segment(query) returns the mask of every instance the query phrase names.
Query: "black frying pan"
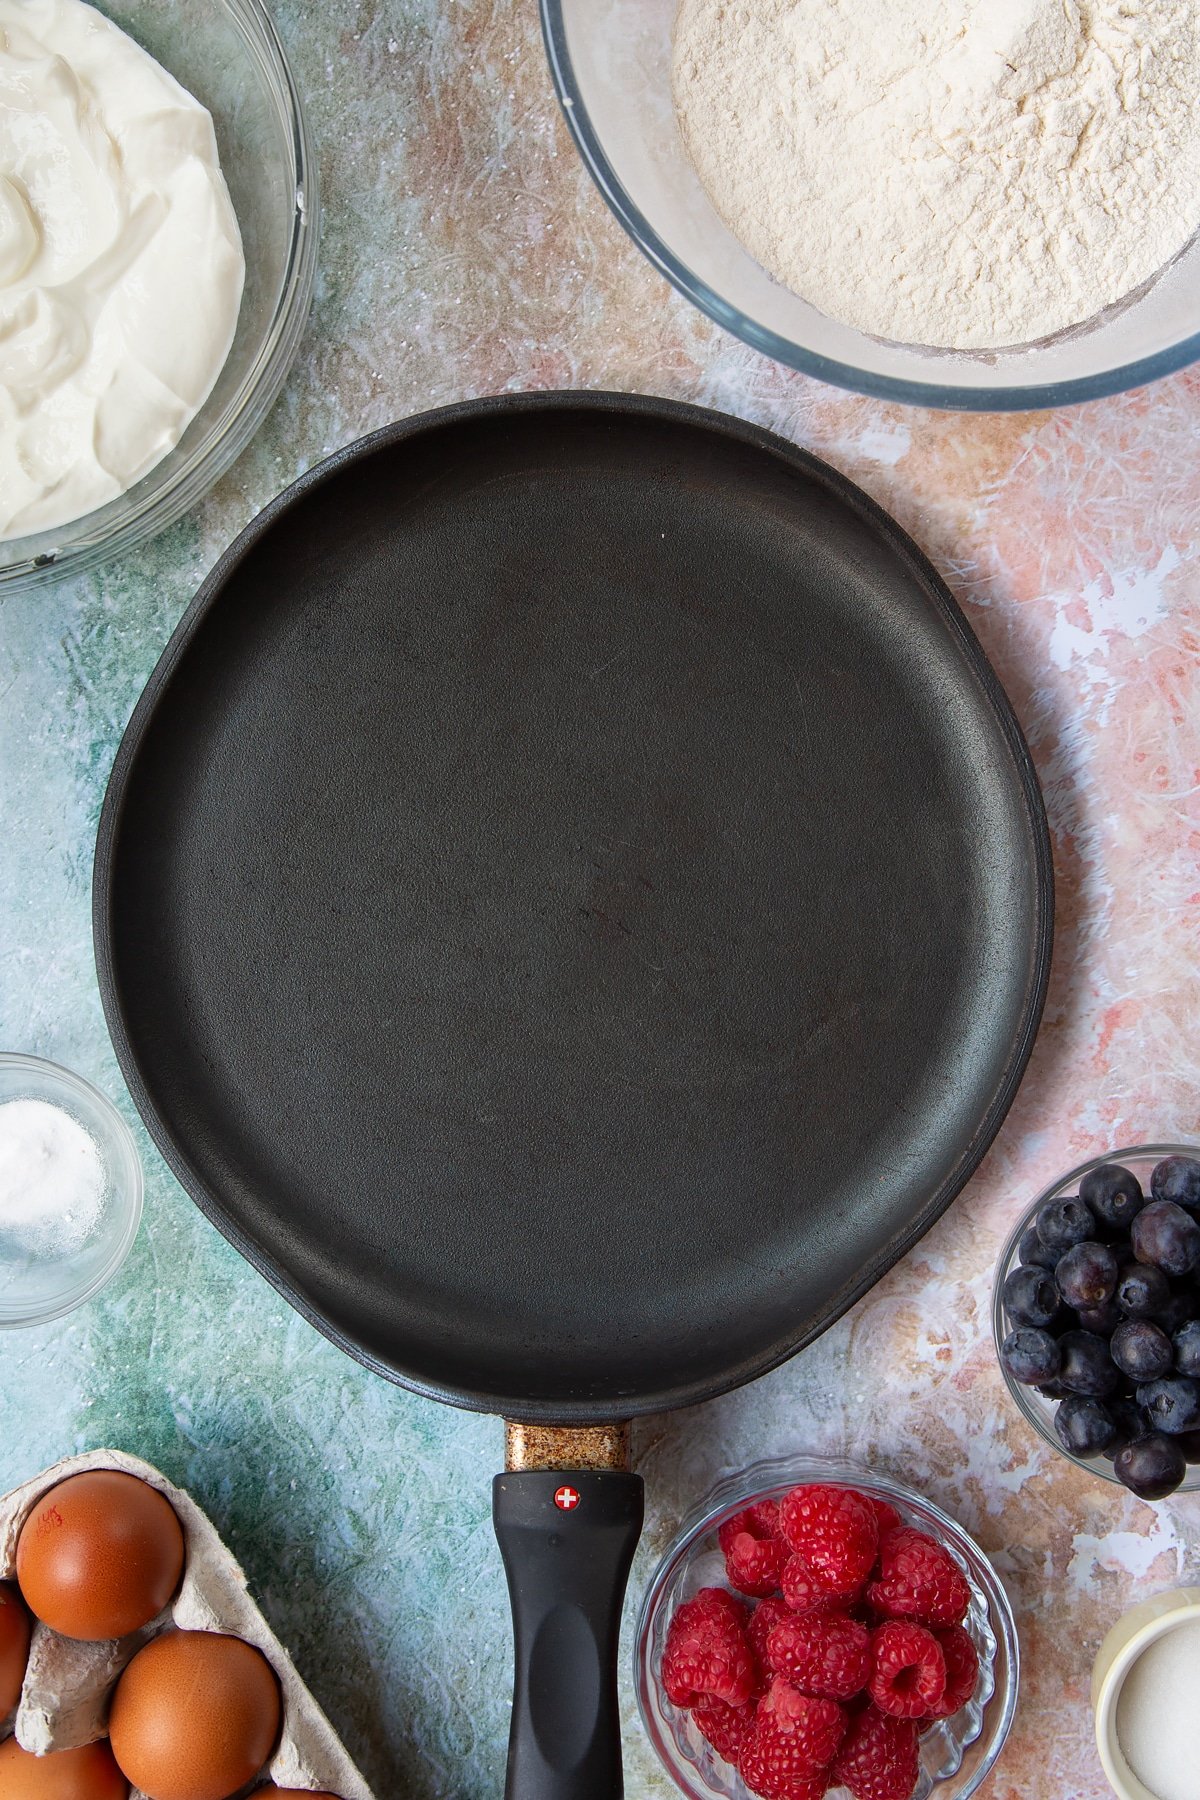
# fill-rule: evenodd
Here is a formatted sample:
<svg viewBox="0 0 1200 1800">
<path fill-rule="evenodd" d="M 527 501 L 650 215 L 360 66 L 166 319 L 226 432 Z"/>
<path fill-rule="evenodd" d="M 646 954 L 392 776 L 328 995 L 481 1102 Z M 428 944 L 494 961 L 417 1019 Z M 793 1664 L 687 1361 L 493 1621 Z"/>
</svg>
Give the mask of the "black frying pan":
<svg viewBox="0 0 1200 1800">
<path fill-rule="evenodd" d="M 428 1395 L 518 1420 L 494 1498 L 516 1615 L 518 1671 L 508 1792 L 522 1800 L 607 1800 L 621 1789 L 613 1672 L 621 1595 L 642 1512 L 620 1421 L 716 1394 L 777 1365 L 844 1312 L 941 1214 L 977 1164 L 1012 1100 L 1040 1018 L 1051 945 L 1052 879 L 1046 827 L 1031 760 L 1004 695 L 952 598 L 913 544 L 860 491 L 794 447 L 737 421 L 654 400 L 563 394 L 475 403 L 400 424 L 332 458 L 265 509 L 215 568 L 169 644 L 124 735 L 101 818 L 94 889 L 96 945 L 105 1011 L 133 1097 L 170 1166 L 210 1219 L 318 1328 L 372 1369 Z"/>
</svg>

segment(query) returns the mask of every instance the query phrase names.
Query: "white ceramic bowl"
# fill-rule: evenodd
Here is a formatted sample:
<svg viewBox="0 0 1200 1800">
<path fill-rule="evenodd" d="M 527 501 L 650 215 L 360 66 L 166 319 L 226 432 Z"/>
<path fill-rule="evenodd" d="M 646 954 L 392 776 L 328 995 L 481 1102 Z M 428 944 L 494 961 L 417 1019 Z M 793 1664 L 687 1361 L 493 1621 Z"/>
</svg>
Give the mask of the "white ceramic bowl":
<svg viewBox="0 0 1200 1800">
<path fill-rule="evenodd" d="M 1097 1653 L 1093 1669 L 1091 1692 L 1097 1744 L 1106 1775 L 1120 1800 L 1159 1800 L 1132 1771 L 1126 1760 L 1117 1735 L 1117 1708 L 1125 1678 L 1138 1659 L 1150 1645 L 1181 1624 L 1200 1622 L 1200 1588 L 1183 1588 L 1156 1595 L 1130 1609 L 1110 1630 Z"/>
<path fill-rule="evenodd" d="M 35 1257 L 6 1255 L 0 1235 L 0 1329 L 40 1325 L 69 1313 L 99 1292 L 114 1276 L 132 1249 L 141 1218 L 143 1195 L 142 1171 L 132 1134 L 113 1104 L 87 1081 L 54 1063 L 20 1054 L 0 1054 L 0 1104 L 19 1099 L 41 1100 L 67 1111 L 92 1137 L 100 1151 L 106 1179 L 100 1219 L 84 1243 L 69 1253 Z"/>
</svg>

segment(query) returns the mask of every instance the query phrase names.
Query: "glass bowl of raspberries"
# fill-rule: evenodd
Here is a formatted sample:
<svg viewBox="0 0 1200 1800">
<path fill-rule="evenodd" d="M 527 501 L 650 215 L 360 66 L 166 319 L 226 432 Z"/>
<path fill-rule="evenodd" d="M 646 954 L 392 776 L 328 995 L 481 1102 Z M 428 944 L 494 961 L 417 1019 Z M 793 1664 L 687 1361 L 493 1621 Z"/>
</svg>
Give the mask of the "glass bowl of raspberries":
<svg viewBox="0 0 1200 1800">
<path fill-rule="evenodd" d="M 1150 1501 L 1200 1487 L 1200 1146 L 1150 1145 L 1121 1150 L 1087 1161 L 1045 1190 L 1020 1218 L 1001 1255 L 993 1295 L 994 1336 L 1003 1376 L 1020 1411 L 1045 1440 L 1079 1466 Z"/>
<path fill-rule="evenodd" d="M 1007 1596 L 991 1565 L 962 1528 L 926 1498 L 864 1468 L 816 1456 L 762 1462 L 720 1484 L 684 1526 L 657 1569 L 643 1605 L 638 1628 L 636 1683 L 643 1723 L 663 1762 L 690 1800 L 823 1800 L 825 1794 L 869 1800 L 962 1800 L 974 1793 L 997 1758 L 1015 1713 L 1018 1678 L 1017 1632 Z"/>
</svg>

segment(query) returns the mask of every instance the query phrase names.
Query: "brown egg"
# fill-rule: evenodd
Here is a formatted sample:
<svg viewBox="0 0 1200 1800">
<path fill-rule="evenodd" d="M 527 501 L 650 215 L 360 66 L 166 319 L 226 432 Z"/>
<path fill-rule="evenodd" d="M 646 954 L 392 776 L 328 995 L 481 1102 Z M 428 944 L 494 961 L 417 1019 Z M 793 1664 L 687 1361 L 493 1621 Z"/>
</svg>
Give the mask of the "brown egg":
<svg viewBox="0 0 1200 1800">
<path fill-rule="evenodd" d="M 30 1617 L 17 1589 L 12 1584 L 0 1582 L 0 1718 L 6 1716 L 18 1702 L 28 1657 L 31 1633 Z"/>
<path fill-rule="evenodd" d="M 22 1593 L 35 1615 L 56 1631 L 70 1638 L 89 1640 L 119 1638 L 142 1627 L 165 1608 L 179 1584 L 184 1560 L 184 1537 L 174 1510 L 159 1492 L 134 1476 L 119 1471 L 95 1470 L 69 1477 L 41 1497 L 21 1529 L 17 1550 L 17 1574 Z"/>
<path fill-rule="evenodd" d="M 172 1631 L 152 1641 L 134 1657 L 120 1678 L 113 1697 L 109 1728 L 113 1749 L 123 1773 L 151 1800 L 225 1800 L 246 1785 L 265 1765 L 279 1736 L 281 1706 L 278 1682 L 267 1660 L 257 1649 L 234 1637 L 208 1632 Z"/>
<path fill-rule="evenodd" d="M 5 1800 L 126 1800 L 129 1791 L 128 1782 L 118 1768 L 107 1742 L 101 1741 L 76 1749 L 36 1756 L 22 1749 L 13 1736 L 0 1744 L 0 1795 Z"/>
</svg>

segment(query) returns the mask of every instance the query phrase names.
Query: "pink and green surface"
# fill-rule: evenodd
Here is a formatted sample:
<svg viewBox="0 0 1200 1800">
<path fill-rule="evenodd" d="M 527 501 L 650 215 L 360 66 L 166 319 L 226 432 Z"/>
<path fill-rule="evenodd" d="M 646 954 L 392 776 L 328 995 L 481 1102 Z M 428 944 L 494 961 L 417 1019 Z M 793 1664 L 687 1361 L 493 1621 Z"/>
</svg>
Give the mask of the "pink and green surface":
<svg viewBox="0 0 1200 1800">
<path fill-rule="evenodd" d="M 1008 689 L 1036 757 L 1054 833 L 1058 887 L 1057 955 L 1047 1016 L 1024 1087 L 994 1149 L 960 1200 L 910 1257 L 808 1352 L 766 1380 L 697 1412 L 638 1426 L 636 1453 L 653 1505 L 630 1591 L 634 1603 L 677 1523 L 723 1469 L 798 1450 L 847 1454 L 922 1491 L 961 1521 L 995 1561 L 1016 1606 L 1024 1653 L 1022 1703 L 1005 1755 L 983 1791 L 992 1800 L 1100 1800 L 1108 1788 L 1093 1747 L 1087 1695 L 1092 1655 L 1112 1620 L 1131 1601 L 1189 1578 L 1200 1543 L 1200 1517 L 1186 1497 L 1151 1508 L 1073 1468 L 1035 1437 L 1008 1400 L 989 1336 L 990 1281 L 996 1255 L 1021 1207 L 1061 1169 L 1119 1143 L 1193 1138 L 1200 1057 L 1194 1023 L 1200 942 L 1200 378 L 1192 374 L 1066 414 L 970 417 L 917 412 L 852 397 L 775 366 L 720 332 L 662 284 L 611 218 L 576 158 L 554 103 L 532 8 L 487 0 L 281 0 L 276 16 L 313 119 L 326 209 L 316 312 L 285 393 L 263 432 L 202 509 L 155 543 L 85 581 L 11 598 L 0 618 L 0 1039 L 68 1064 L 122 1098 L 94 984 L 88 882 L 99 803 L 122 726 L 185 603 L 220 551 L 259 507 L 321 455 L 395 417 L 479 393 L 573 385 L 641 390 L 718 407 L 778 430 L 846 471 L 901 521 L 945 575 Z M 0 1489 L 80 1447 L 109 1442 L 145 1456 L 197 1495 L 247 1568 L 269 1619 L 379 1794 L 492 1796 L 502 1783 L 510 1653 L 503 1584 L 486 1506 L 497 1428 L 388 1388 L 343 1358 L 288 1309 L 203 1221 L 136 1127 L 148 1174 L 145 1226 L 113 1288 L 66 1322 L 6 1340 L 0 1365 Z M 665 1800 L 671 1788 L 639 1730 L 625 1679 L 627 1787 L 633 1800 Z"/>
</svg>

